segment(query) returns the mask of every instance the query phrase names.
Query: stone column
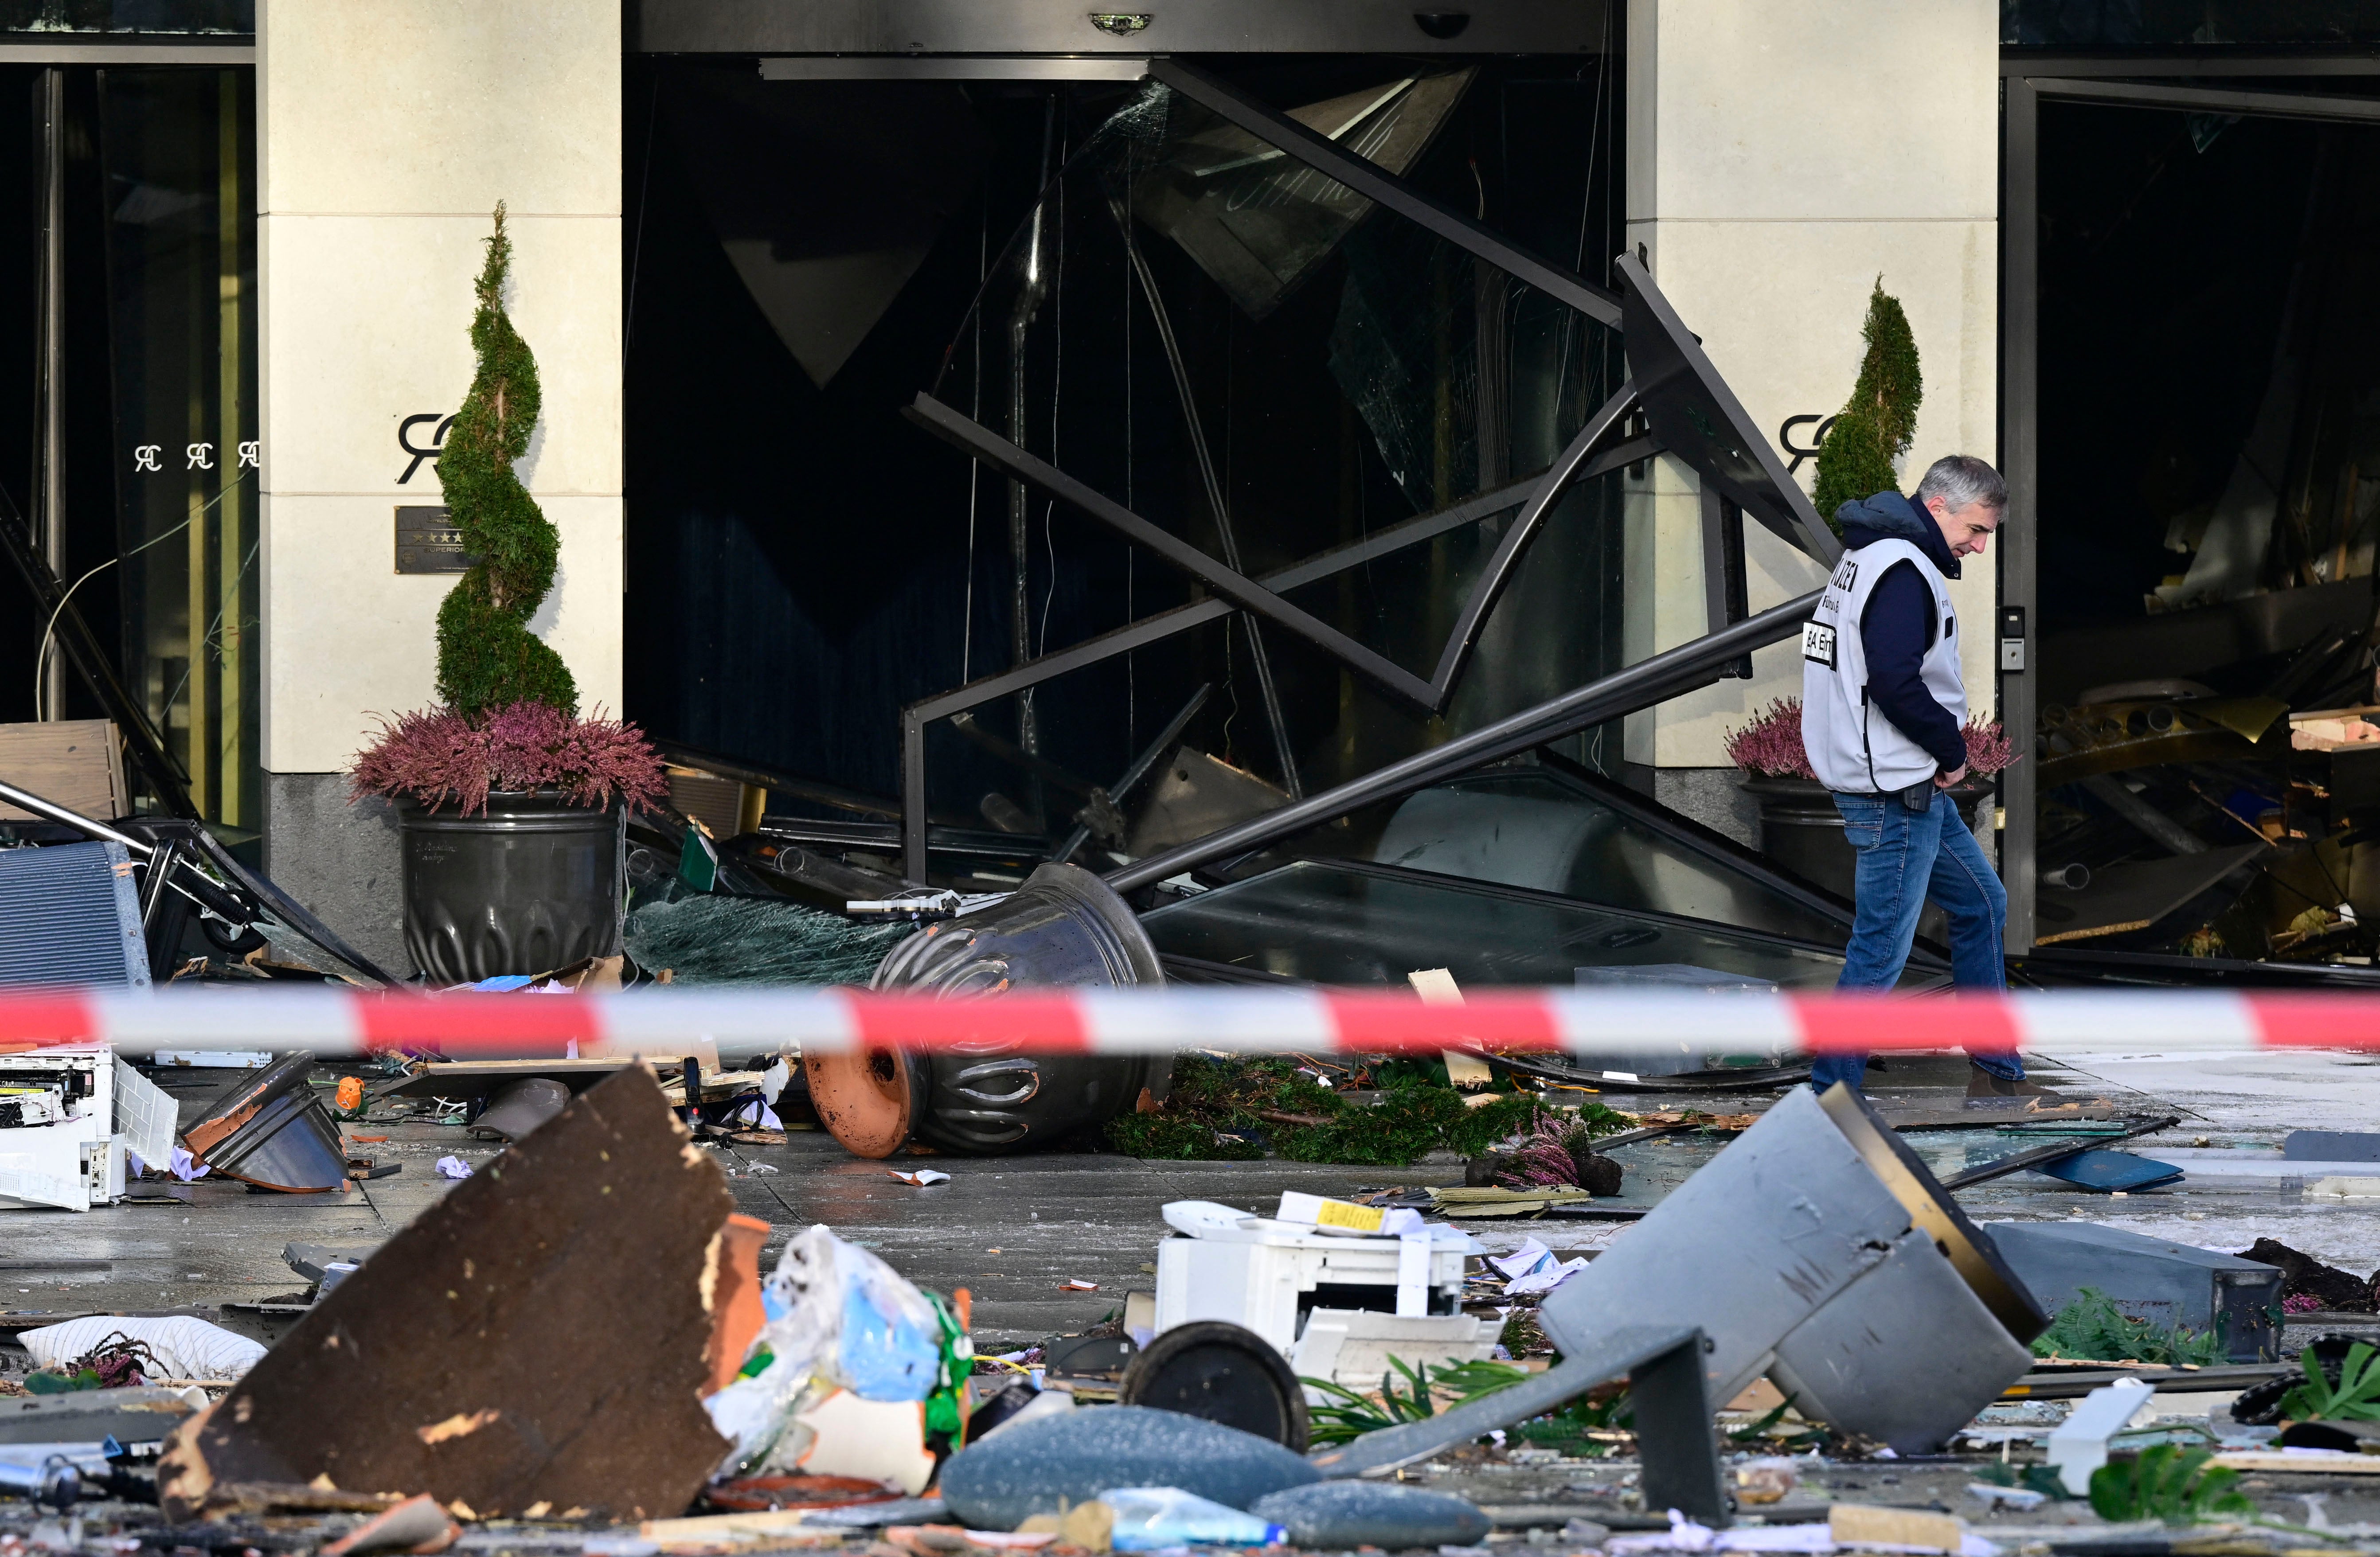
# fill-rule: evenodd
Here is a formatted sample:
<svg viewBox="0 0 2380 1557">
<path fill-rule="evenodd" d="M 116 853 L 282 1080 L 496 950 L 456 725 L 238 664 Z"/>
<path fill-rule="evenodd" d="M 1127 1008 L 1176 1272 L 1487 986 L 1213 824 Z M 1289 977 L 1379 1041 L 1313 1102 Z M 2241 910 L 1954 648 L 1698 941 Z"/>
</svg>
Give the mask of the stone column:
<svg viewBox="0 0 2380 1557">
<path fill-rule="evenodd" d="M 1997 461 L 1998 6 L 1992 0 L 1820 0 L 1787 7 L 1755 0 L 1628 0 L 1628 239 L 1772 442 L 1788 417 L 1840 410 L 1857 375 L 1868 295 L 1876 279 L 1905 306 L 1921 356 L 1925 398 L 1902 483 L 1906 491 L 1933 459 L 1956 452 Z M 1630 719 L 1628 759 L 1648 770 L 1656 796 L 1748 841 L 1751 811 L 1737 802 L 1723 736 L 1777 696 L 1799 694 L 1801 661 L 1791 641 L 1756 653 L 1752 682 L 1730 680 Z M 1682 643 L 1706 630 L 1695 477 L 1663 461 L 1632 496 L 1627 548 L 1629 577 L 1653 582 L 1629 603 L 1631 658 Z M 1991 712 L 1996 557 L 1986 555 L 1950 587 L 1961 618 L 1970 707 Z M 1755 524 L 1747 525 L 1750 608 L 1759 611 L 1824 583 L 1821 569 Z"/>
<path fill-rule="evenodd" d="M 620 707 L 622 563 L 621 0 L 260 0 L 258 10 L 262 505 L 263 753 L 267 870 L 294 895 L 392 971 L 410 968 L 401 947 L 395 826 L 385 805 L 346 803 L 345 766 L 380 717 L 433 701 L 435 612 L 454 575 L 395 573 L 395 508 L 443 502 L 433 467 L 400 449 L 400 429 L 419 448 L 462 400 L 474 368 L 467 334 L 492 210 L 504 200 L 516 249 L 510 315 L 540 362 L 544 416 L 519 473 L 562 536 L 557 585 L 531 626 L 562 652 L 587 707 Z"/>
</svg>

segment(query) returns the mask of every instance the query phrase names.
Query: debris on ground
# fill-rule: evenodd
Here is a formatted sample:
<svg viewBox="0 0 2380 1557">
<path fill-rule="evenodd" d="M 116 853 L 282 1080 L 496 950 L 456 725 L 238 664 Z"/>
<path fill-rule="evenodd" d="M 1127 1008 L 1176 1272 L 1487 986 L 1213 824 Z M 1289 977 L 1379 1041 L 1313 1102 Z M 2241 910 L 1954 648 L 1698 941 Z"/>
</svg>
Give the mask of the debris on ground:
<svg viewBox="0 0 2380 1557">
<path fill-rule="evenodd" d="M 2366 1279 L 2332 1266 L 2265 1236 L 2238 1253 L 2238 1258 L 2277 1268 L 2282 1273 L 2282 1299 L 2285 1307 L 2290 1299 L 2309 1298 L 2322 1310 L 2371 1314 L 2375 1309 L 2375 1292 L 2380 1292 L 2380 1270 Z"/>
<path fill-rule="evenodd" d="M 424 1492 L 486 1515 L 574 1509 L 639 1517 L 684 1509 L 727 1450 L 701 1407 L 712 1252 L 733 1204 L 721 1173 L 670 1111 L 650 1069 L 628 1068 L 581 1095 L 555 1120 L 457 1186 L 320 1301 L 225 1397 L 178 1432 L 158 1472 L 161 1499 L 175 1518 L 196 1517 L 223 1483 L 322 1481 L 350 1491 Z M 521 1346 L 522 1336 L 568 1337 L 557 1345 Z"/>
<path fill-rule="evenodd" d="M 1142 1286 L 1063 1262 L 1031 1279 L 1043 1302 L 1080 1295 L 1111 1312 L 1085 1333 L 976 1357 L 965 1292 L 930 1293 L 853 1235 L 733 1213 L 722 1180 L 741 1162 L 729 1111 L 802 1107 L 795 1065 L 723 1070 L 707 1056 L 693 1078 L 607 1060 L 487 1074 L 450 1061 L 368 1071 L 350 1131 L 413 1118 L 420 1138 L 455 1142 L 525 1074 L 547 1080 L 560 1106 L 495 1152 L 438 1153 L 468 1173 L 384 1245 L 334 1235 L 275 1246 L 302 1283 L 270 1348 L 190 1316 L 95 1315 L 16 1331 L 36 1394 L 0 1403 L 0 1533 L 24 1493 L 130 1534 L 158 1515 L 271 1552 L 268 1527 L 304 1527 L 309 1549 L 350 1554 L 551 1546 L 606 1557 L 830 1548 L 861 1557 L 1065 1556 L 1213 1544 L 1483 1553 L 1549 1547 L 1562 1551 L 2014 1552 L 2077 1524 L 2173 1531 L 2228 1531 L 2242 1557 L 2282 1557 L 2326 1539 L 2266 1488 L 2356 1483 L 2380 1458 L 2380 1331 L 2287 1332 L 2268 1310 L 2292 1281 L 2338 1297 L 2339 1269 L 2269 1237 L 2240 1257 L 2074 1219 L 1973 1223 L 1940 1186 L 2007 1157 L 2007 1144 L 1922 1157 L 1881 1110 L 1800 1091 L 1735 1119 L 1500 1093 L 1464 1114 L 1524 1104 L 1531 1115 L 1483 1145 L 1492 1181 L 1375 1188 L 1279 1188 L 1256 1206 L 1169 1201 Z M 1265 1086 L 1314 1089 L 1359 1116 L 1435 1078 L 1284 1057 Z M 1005 1166 L 973 1174 L 864 1165 L 891 1212 L 1001 1183 Z M 1518 1227 L 1493 1213 L 1529 1197 L 1598 1220 Z M 1582 1180 L 1597 1159 L 1625 1172 L 1620 1206 Z M 330 1078 L 285 1092 L 287 1121 L 334 1092 Z M 1002 1273 L 1022 1239 L 986 1229 L 980 1256 Z M 243 1353 L 222 1360 L 178 1349 L 212 1338 Z M 818 1184 L 784 1177 L 785 1210 Z"/>
<path fill-rule="evenodd" d="M 1269 1153 L 1294 1161 L 1404 1166 L 1439 1150 L 1474 1157 L 1498 1143 L 1522 1137 L 1560 1111 L 1536 1093 L 1516 1091 L 1493 1094 L 1482 1103 L 1447 1084 L 1443 1061 L 1424 1068 L 1409 1060 L 1382 1060 L 1364 1070 L 1322 1080 L 1323 1074 L 1294 1057 L 1185 1056 L 1174 1061 L 1170 1095 L 1155 1111 L 1122 1114 L 1106 1124 L 1107 1140 L 1117 1149 L 1135 1157 L 1181 1160 L 1246 1160 Z M 1589 1104 L 1590 1129 L 1620 1116 Z"/>
<path fill-rule="evenodd" d="M 68 1380 L 60 1388 L 112 1389 L 169 1381 L 227 1381 L 240 1379 L 267 1354 L 264 1346 L 190 1315 L 162 1317 L 91 1317 L 20 1331 L 16 1338 L 40 1370 L 52 1370 Z M 88 1370 L 92 1382 L 87 1385 L 70 1382 Z"/>
</svg>

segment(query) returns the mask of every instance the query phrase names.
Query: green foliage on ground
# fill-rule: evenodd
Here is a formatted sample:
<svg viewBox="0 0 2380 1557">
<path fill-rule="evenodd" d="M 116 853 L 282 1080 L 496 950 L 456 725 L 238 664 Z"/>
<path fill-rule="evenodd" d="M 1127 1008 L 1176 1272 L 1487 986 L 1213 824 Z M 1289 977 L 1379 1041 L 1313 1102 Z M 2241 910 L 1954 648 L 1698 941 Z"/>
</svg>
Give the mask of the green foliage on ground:
<svg viewBox="0 0 2380 1557">
<path fill-rule="evenodd" d="M 1532 1445 L 1559 1448 L 1570 1458 L 1598 1458 L 1630 1453 L 1628 1442 L 1607 1437 L 1590 1437 L 1595 1433 L 1629 1432 L 1633 1430 L 1633 1403 L 1625 1387 L 1606 1393 L 1591 1392 L 1572 1399 L 1558 1409 L 1507 1430 L 1514 1436 Z"/>
<path fill-rule="evenodd" d="M 1975 1467 L 1974 1475 L 1978 1481 L 1991 1485 L 2039 1492 L 2055 1501 L 2070 1501 L 2074 1495 L 2066 1489 L 2062 1478 L 2056 1467 L 2044 1464 L 2019 1465 L 2004 1462 L 1990 1462 Z"/>
<path fill-rule="evenodd" d="M 1366 1394 L 1328 1380 L 1307 1376 L 1300 1381 L 1326 1397 L 1324 1403 L 1309 1406 L 1309 1442 L 1316 1446 L 1346 1442 L 1369 1431 L 1430 1418 L 1438 1412 L 1437 1395 L 1447 1395 L 1451 1406 L 1512 1386 L 1528 1377 L 1526 1370 L 1510 1364 L 1480 1360 L 1452 1364 L 1411 1366 L 1391 1355 L 1378 1394 Z"/>
<path fill-rule="evenodd" d="M 1105 1127 L 1109 1144 L 1130 1156 L 1163 1160 L 1242 1160 L 1262 1156 L 1265 1151 L 1248 1137 L 1261 1137 L 1279 1156 L 1296 1161 L 1388 1166 L 1406 1166 L 1435 1149 L 1474 1155 L 1497 1141 L 1533 1128 L 1548 1107 L 1533 1094 L 1505 1093 L 1475 1107 L 1451 1087 L 1409 1069 L 1386 1075 L 1378 1103 L 1368 1106 L 1354 1104 L 1301 1072 L 1293 1060 L 1270 1056 L 1228 1059 L 1189 1053 L 1176 1059 L 1169 1098 L 1156 1112 L 1121 1115 Z"/>
<path fill-rule="evenodd" d="M 2291 1420 L 2380 1420 L 2380 1366 L 2372 1345 L 2359 1342 L 2350 1346 L 2342 1361 L 2338 1382 L 2334 1386 L 2310 1347 L 2299 1355 L 2307 1382 L 2291 1389 L 2283 1397 L 2278 1408 L 2280 1417 Z"/>
<path fill-rule="evenodd" d="M 2240 1473 L 2233 1469 L 2210 1466 L 2211 1452 L 2164 1444 L 2145 1448 L 2136 1456 L 2112 1459 L 2091 1475 L 2089 1493 L 2092 1508 L 2101 1518 L 2113 1522 L 2155 1519 L 2169 1523 L 2193 1523 L 2223 1515 L 2253 1515 L 2255 1506 L 2236 1487 Z"/>
<path fill-rule="evenodd" d="M 103 1382 L 96 1371 L 88 1368 L 70 1372 L 60 1368 L 36 1370 L 25 1376 L 24 1383 L 27 1393 L 35 1395 L 44 1395 L 103 1388 Z"/>
<path fill-rule="evenodd" d="M 2084 1286 L 2031 1345 L 2035 1355 L 2084 1360 L 2204 1365 L 2223 1361 L 2227 1346 L 2220 1332 L 2198 1333 L 2183 1328 L 2168 1329 L 2124 1314 L 2102 1290 Z"/>
<path fill-rule="evenodd" d="M 465 550 L 480 558 L 447 594 L 439 610 L 437 692 L 442 703 L 470 718 L 523 701 L 540 702 L 574 716 L 578 705 L 573 677 L 556 652 L 528 630 L 528 623 L 553 585 L 559 536 L 515 473 L 514 465 L 526 453 L 540 416 L 540 392 L 535 358 L 510 321 L 502 300 L 513 254 L 500 202 L 476 290 L 478 305 L 469 332 L 477 366 L 472 384 L 442 446 L 436 471 Z"/>
<path fill-rule="evenodd" d="M 1814 501 L 1818 513 L 1840 533 L 1834 515 L 1839 507 L 1899 487 L 1893 461 L 1907 452 L 1912 439 L 1923 392 L 1918 349 L 1900 300 L 1882 293 L 1879 276 L 1873 289 L 1862 332 L 1866 347 L 1852 393 L 1829 427 L 1819 447 Z"/>
</svg>

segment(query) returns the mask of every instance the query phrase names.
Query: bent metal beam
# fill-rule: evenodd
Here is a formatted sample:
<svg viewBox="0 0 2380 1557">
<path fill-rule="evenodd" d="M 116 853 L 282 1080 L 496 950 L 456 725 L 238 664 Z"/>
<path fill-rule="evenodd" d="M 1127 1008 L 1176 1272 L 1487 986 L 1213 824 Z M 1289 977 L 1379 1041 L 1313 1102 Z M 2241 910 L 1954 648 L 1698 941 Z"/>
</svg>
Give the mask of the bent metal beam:
<svg viewBox="0 0 2380 1557">
<path fill-rule="evenodd" d="M 1253 851 L 1380 800 L 1422 789 L 1473 767 L 1516 754 L 1571 732 L 1652 706 L 1712 680 L 1740 655 L 1793 635 L 1815 607 L 1819 592 L 1811 592 L 1734 625 L 1650 658 L 1586 685 L 1320 793 L 1109 873 L 1105 879 L 1119 893 L 1129 892 L 1204 864 Z"/>
</svg>

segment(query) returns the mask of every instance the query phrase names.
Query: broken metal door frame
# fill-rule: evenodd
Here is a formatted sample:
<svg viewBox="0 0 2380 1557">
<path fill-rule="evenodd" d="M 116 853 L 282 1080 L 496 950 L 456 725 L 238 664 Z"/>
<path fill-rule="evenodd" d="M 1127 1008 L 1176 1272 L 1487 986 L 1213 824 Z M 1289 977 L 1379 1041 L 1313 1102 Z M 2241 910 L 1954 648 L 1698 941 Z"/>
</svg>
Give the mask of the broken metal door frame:
<svg viewBox="0 0 2380 1557">
<path fill-rule="evenodd" d="M 2037 717 L 2039 448 L 2039 105 L 2046 102 L 2380 126 L 2380 99 L 2184 85 L 2188 78 L 2380 77 L 2380 58 L 2362 54 L 2263 54 L 2196 50 L 2187 54 L 2081 55 L 2004 49 L 2001 61 L 2003 135 L 2001 237 L 2001 462 L 2012 520 L 2003 525 L 1999 566 L 2000 647 L 1997 707 L 2022 752 L 2031 752 Z M 2003 945 L 2011 955 L 2031 952 L 2035 933 L 2037 806 L 2034 765 L 2018 762 L 2002 774 L 2000 864 L 2010 905 Z"/>
<path fill-rule="evenodd" d="M 1168 610 L 905 706 L 902 711 L 903 833 L 904 875 L 915 881 L 925 880 L 927 847 L 925 726 L 1043 682 L 1235 614 L 1236 608 L 1228 598 L 1211 597 Z M 1507 511 L 1526 499 L 1529 480 L 1480 494 L 1432 514 L 1421 515 L 1381 530 L 1368 537 L 1246 584 L 1281 595 Z M 1640 436 L 1615 446 L 1580 470 L 1573 479 L 1582 481 L 1649 457 L 1658 451 L 1651 440 Z"/>
<path fill-rule="evenodd" d="M 1104 879 L 1121 894 L 1221 861 L 1235 860 L 1379 801 L 1412 792 L 1474 768 L 1528 752 L 1576 731 L 1653 706 L 1719 680 L 1722 667 L 1756 648 L 1795 635 L 1815 610 L 1822 591 L 1812 591 L 1720 631 L 1646 658 L 1624 670 L 1293 804 L 1275 809 L 1109 873 Z"/>
<path fill-rule="evenodd" d="M 1546 470 L 1510 489 L 1521 500 L 1521 512 L 1478 578 L 1445 645 L 1434 676 L 1425 680 L 1286 599 L 1282 594 L 1248 576 L 922 392 L 903 414 L 965 454 L 1115 530 L 1208 586 L 1241 611 L 1263 618 L 1322 649 L 1381 688 L 1427 714 L 1443 711 L 1479 632 L 1530 541 L 1553 506 L 1592 465 L 1611 469 L 1611 462 L 1593 459 L 1599 447 L 1614 438 L 1638 404 L 1633 384 L 1624 383 Z"/>
<path fill-rule="evenodd" d="M 1706 548 L 1719 557 L 1720 584 L 1712 599 L 1714 631 L 1743 624 L 1741 513 L 1748 509 L 1767 527 L 1830 569 L 1841 548 L 1638 260 L 1623 253 L 1615 265 L 1627 290 L 1618 295 L 1525 252 L 1354 152 L 1181 60 L 1155 59 L 1148 74 L 1161 84 L 1445 241 L 1613 328 L 1634 322 L 1645 382 L 1632 377 L 1592 416 L 1544 471 L 1501 490 L 1508 500 L 1484 508 L 1480 497 L 1444 512 L 1484 517 L 1519 501 L 1521 511 L 1473 586 L 1427 681 L 1289 602 L 1282 591 L 1352 565 L 1357 547 L 1334 553 L 1265 581 L 1255 581 L 921 391 L 904 415 L 965 453 L 1107 525 L 1215 590 L 1221 600 L 1196 602 L 903 710 L 904 875 L 922 882 L 928 867 L 923 725 L 1149 641 L 1234 608 L 1295 634 L 1427 714 L 1446 707 L 1497 602 L 1553 507 L 1577 482 L 1627 462 L 1613 446 L 1639 413 L 1653 429 L 1652 452 L 1675 452 L 1722 501 Z M 1791 624 L 1724 655 L 1709 676 L 1696 658 L 1694 684 L 1743 670 L 1750 648 L 1790 632 Z M 1607 690 L 1624 698 L 1641 692 L 1640 665 L 1570 695 Z M 1419 539 L 1420 519 L 1396 532 Z"/>
</svg>

